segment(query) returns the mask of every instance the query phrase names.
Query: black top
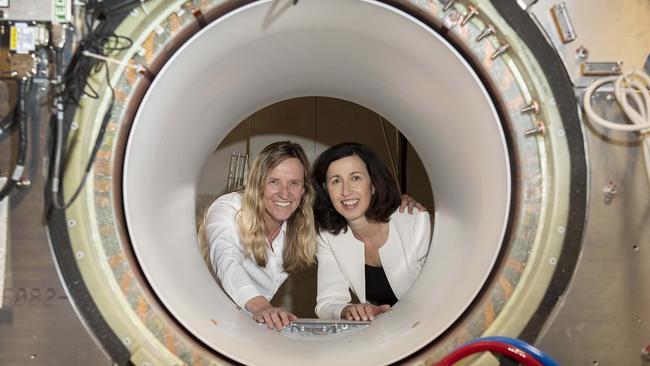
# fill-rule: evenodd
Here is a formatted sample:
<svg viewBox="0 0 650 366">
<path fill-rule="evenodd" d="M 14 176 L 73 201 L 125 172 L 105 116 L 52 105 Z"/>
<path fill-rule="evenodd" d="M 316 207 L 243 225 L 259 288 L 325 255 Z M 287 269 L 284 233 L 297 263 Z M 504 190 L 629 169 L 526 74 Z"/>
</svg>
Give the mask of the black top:
<svg viewBox="0 0 650 366">
<path fill-rule="evenodd" d="M 365 266 L 365 280 L 366 300 L 370 303 L 377 305 L 389 304 L 391 307 L 398 301 L 389 283 L 385 273 L 382 267 L 377 267 L 366 265 Z"/>
</svg>

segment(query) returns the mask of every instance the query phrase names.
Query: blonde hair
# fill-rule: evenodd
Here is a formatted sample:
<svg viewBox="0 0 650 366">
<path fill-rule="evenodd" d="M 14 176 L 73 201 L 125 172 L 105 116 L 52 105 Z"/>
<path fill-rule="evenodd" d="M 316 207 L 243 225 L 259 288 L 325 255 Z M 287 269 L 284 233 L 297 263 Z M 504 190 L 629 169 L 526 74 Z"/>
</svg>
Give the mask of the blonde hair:
<svg viewBox="0 0 650 366">
<path fill-rule="evenodd" d="M 260 267 L 265 267 L 267 262 L 267 241 L 264 229 L 264 220 L 265 208 L 263 194 L 268 176 L 272 170 L 285 160 L 291 158 L 296 158 L 302 163 L 304 174 L 304 192 L 298 207 L 287 221 L 287 229 L 283 254 L 283 270 L 288 273 L 294 273 L 314 263 L 316 244 L 313 208 L 315 193 L 309 174 L 309 163 L 303 150 L 300 145 L 287 141 L 281 141 L 266 146 L 255 159 L 246 178 L 242 198 L 242 207 L 237 217 L 237 224 L 240 238 L 246 255 L 254 260 Z"/>
</svg>

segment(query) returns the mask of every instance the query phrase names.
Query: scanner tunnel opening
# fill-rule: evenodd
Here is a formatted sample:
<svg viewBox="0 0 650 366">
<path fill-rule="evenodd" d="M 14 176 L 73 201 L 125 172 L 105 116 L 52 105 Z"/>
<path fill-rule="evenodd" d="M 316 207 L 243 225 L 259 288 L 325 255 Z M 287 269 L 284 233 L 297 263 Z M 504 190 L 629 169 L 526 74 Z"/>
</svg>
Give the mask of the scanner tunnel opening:
<svg viewBox="0 0 650 366">
<path fill-rule="evenodd" d="M 170 313 L 194 336 L 221 354 L 245 364 L 265 364 L 271 351 L 275 362 L 306 362 L 329 365 L 344 357 L 352 363 L 378 364 L 400 360 L 435 339 L 457 320 L 483 286 L 499 253 L 508 221 L 511 185 L 509 159 L 503 130 L 493 102 L 472 67 L 444 38 L 416 19 L 403 12 L 380 3 L 367 1 L 341 2 L 305 2 L 260 28 L 271 10 L 272 2 L 257 2 L 231 12 L 198 32 L 171 57 L 152 83 L 140 105 L 130 133 L 124 164 L 124 206 L 132 245 L 149 284 Z M 262 107 L 285 99 L 313 95 L 345 99 L 375 111 L 394 122 L 418 152 L 428 173 L 436 199 L 436 222 L 428 261 L 410 293 L 388 314 L 354 335 L 307 342 L 267 331 L 253 322 L 223 294 L 206 270 L 196 244 L 195 219 L 197 183 L 203 163 L 220 139 L 245 117 Z M 272 351 L 291 349 L 283 354 Z"/>
</svg>

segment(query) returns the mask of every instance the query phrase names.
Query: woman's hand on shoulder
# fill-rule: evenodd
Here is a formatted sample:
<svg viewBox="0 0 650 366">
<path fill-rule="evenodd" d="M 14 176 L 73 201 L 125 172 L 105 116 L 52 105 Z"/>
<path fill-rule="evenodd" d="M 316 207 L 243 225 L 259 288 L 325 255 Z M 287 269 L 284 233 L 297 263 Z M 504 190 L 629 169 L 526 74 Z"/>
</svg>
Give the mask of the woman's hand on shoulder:
<svg viewBox="0 0 650 366">
<path fill-rule="evenodd" d="M 252 314 L 253 319 L 259 323 L 265 323 L 268 328 L 271 329 L 281 330 L 290 324 L 290 322 L 298 319 L 295 315 L 283 308 L 273 306 L 265 299 L 261 295 L 250 300 L 246 303 L 246 307 Z"/>
<path fill-rule="evenodd" d="M 377 306 L 372 304 L 366 303 L 360 304 L 350 304 L 343 308 L 341 314 L 341 318 L 349 320 L 362 321 L 373 321 L 375 316 L 386 312 L 390 310 L 390 305 L 383 305 Z"/>
<path fill-rule="evenodd" d="M 399 208 L 399 212 L 402 213 L 406 210 L 407 210 L 409 214 L 413 214 L 413 209 L 416 208 L 421 212 L 426 212 L 427 210 L 422 204 L 418 202 L 413 198 L 408 195 L 404 194 L 401 197 L 401 203 Z"/>
</svg>

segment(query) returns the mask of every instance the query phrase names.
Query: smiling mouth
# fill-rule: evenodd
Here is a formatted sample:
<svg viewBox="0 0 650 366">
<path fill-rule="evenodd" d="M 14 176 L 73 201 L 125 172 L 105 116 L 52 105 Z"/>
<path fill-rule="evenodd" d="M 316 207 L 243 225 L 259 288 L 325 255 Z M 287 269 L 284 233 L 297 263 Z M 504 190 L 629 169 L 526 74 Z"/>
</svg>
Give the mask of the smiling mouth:
<svg viewBox="0 0 650 366">
<path fill-rule="evenodd" d="M 359 202 L 361 200 L 357 199 L 348 199 L 350 200 L 345 200 L 341 201 L 342 205 L 347 208 L 350 208 L 356 206 Z"/>
<path fill-rule="evenodd" d="M 288 207 L 290 204 L 290 202 L 280 202 L 274 201 L 274 204 L 280 207 Z"/>
</svg>

